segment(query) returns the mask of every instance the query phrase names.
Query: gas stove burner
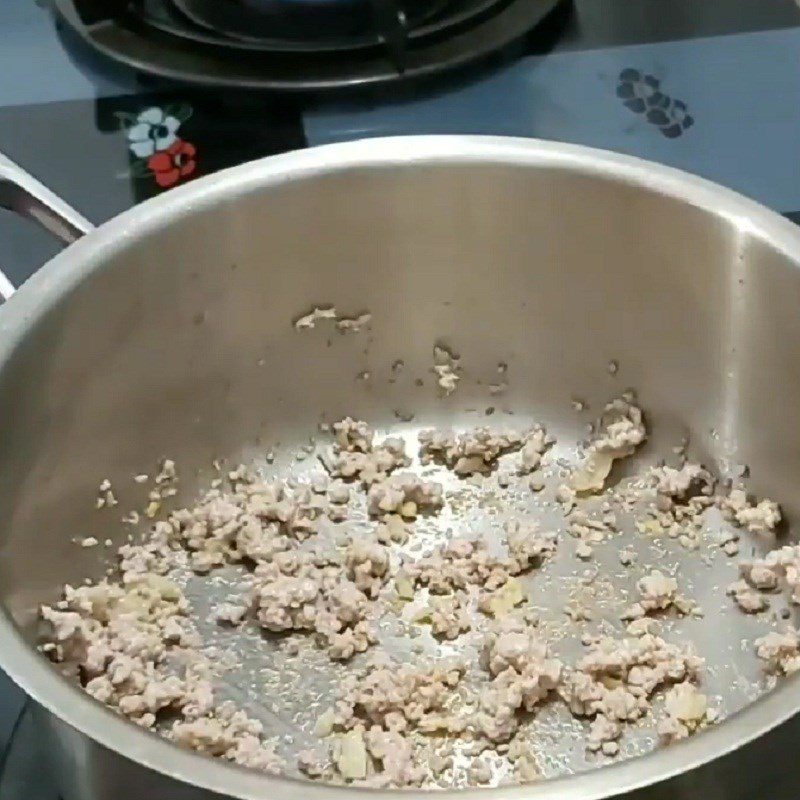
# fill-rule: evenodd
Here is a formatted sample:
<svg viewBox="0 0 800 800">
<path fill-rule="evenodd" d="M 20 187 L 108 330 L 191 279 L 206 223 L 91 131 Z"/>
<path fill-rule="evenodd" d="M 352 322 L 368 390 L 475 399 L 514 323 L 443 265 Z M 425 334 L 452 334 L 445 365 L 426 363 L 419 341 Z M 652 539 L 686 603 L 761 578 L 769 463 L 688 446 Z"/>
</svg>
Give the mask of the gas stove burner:
<svg viewBox="0 0 800 800">
<path fill-rule="evenodd" d="M 378 46 L 396 34 L 413 38 L 428 34 L 431 21 L 435 27 L 439 21 L 445 25 L 457 23 L 460 19 L 446 13 L 453 0 L 370 0 L 163 0 L 171 3 L 191 22 L 195 25 L 232 40 L 231 45 L 238 40 L 263 49 L 316 51 Z M 473 13 L 480 13 L 482 6 L 490 7 L 496 0 L 474 0 L 462 3 Z M 138 0 L 144 4 L 152 0 Z"/>
<path fill-rule="evenodd" d="M 138 71 L 176 81 L 198 85 L 276 91 L 309 91 L 382 85 L 422 78 L 475 63 L 520 41 L 568 0 L 54 0 L 54 7 L 64 22 L 91 48 Z"/>
<path fill-rule="evenodd" d="M 190 40 L 216 42 L 226 47 L 269 52 L 319 53 L 381 48 L 390 52 L 401 72 L 407 42 L 414 44 L 446 32 L 484 14 L 497 4 L 499 0 L 400 0 L 400 5 L 393 0 L 238 0 L 233 3 L 216 0 L 138 0 L 143 18 L 160 29 Z M 183 24 L 178 24 L 173 15 L 167 23 L 163 7 L 170 4 L 184 17 Z"/>
</svg>

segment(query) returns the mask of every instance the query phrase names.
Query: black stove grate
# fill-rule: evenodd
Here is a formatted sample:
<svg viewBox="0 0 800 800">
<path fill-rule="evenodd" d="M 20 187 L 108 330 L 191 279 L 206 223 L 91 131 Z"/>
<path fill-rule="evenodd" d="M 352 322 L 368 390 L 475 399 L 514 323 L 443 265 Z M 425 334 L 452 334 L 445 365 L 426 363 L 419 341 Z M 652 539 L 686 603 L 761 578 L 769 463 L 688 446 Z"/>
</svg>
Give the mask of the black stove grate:
<svg viewBox="0 0 800 800">
<path fill-rule="evenodd" d="M 301 0 L 298 8 L 293 0 L 277 0 L 272 4 L 272 14 L 263 15 L 270 24 L 264 23 L 264 35 L 256 35 L 241 20 L 219 12 L 215 19 L 212 12 L 204 14 L 197 12 L 218 0 L 136 0 L 132 18 L 130 7 L 125 14 L 130 22 L 137 18 L 156 29 L 196 43 L 232 49 L 271 53 L 329 53 L 385 48 L 393 33 L 402 35 L 402 48 L 430 43 L 501 9 L 509 0 L 437 0 L 399 5 L 393 0 L 320 0 L 316 2 Z M 310 38 L 309 31 L 323 26 L 324 32 Z"/>
<path fill-rule="evenodd" d="M 568 0 L 54 0 L 54 7 L 64 22 L 91 48 L 139 71 L 192 84 L 278 91 L 314 91 L 390 84 L 429 76 L 475 63 L 520 41 Z M 257 10 L 260 26 L 246 22 Z M 308 31 L 323 31 L 311 38 Z"/>
</svg>

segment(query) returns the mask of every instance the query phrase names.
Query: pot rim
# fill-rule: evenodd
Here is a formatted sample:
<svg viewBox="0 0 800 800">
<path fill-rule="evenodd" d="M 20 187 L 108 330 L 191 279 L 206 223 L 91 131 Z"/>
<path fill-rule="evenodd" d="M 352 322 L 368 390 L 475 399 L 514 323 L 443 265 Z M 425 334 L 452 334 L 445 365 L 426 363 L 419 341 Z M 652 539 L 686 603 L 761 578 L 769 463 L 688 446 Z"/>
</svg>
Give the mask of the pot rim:
<svg viewBox="0 0 800 800">
<path fill-rule="evenodd" d="M 531 139 L 473 136 L 411 136 L 372 139 L 322 146 L 245 163 L 184 185 L 143 203 L 106 222 L 46 263 L 0 310 L 0 374 L 29 330 L 87 276 L 104 268 L 115 252 L 183 217 L 243 193 L 350 169 L 393 168 L 490 163 L 531 168 L 546 167 L 593 175 L 671 197 L 720 217 L 739 231 L 742 245 L 754 238 L 766 241 L 797 267 L 800 263 L 800 229 L 777 213 L 733 191 L 696 176 L 637 158 L 577 145 Z M 241 800 L 263 800 L 268 792 L 289 800 L 313 800 L 346 796 L 356 791 L 366 798 L 394 794 L 395 790 L 341 788 L 300 779 L 268 776 L 183 749 L 121 718 L 62 677 L 23 638 L 4 605 L 0 611 L 0 666 L 32 698 L 60 720 L 111 751 L 180 782 Z M 546 798 L 550 800 L 598 800 L 662 781 L 733 751 L 779 725 L 800 710 L 800 685 L 796 676 L 785 680 L 761 699 L 696 736 L 642 756 L 584 772 L 526 785 L 437 791 L 435 796 L 446 800 L 478 792 L 482 798 Z M 402 790 L 408 800 L 431 800 L 429 790 Z"/>
</svg>

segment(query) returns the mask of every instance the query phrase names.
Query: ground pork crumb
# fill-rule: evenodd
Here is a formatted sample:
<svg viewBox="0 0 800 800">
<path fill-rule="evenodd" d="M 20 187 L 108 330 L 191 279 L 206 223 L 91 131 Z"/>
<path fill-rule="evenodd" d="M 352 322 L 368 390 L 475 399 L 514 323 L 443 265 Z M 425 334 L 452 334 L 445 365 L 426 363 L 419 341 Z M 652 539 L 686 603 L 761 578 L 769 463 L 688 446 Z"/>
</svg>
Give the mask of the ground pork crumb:
<svg viewBox="0 0 800 800">
<path fill-rule="evenodd" d="M 544 430 L 539 427 L 524 435 L 511 430 L 498 430 L 487 427 L 480 427 L 458 435 L 448 431 L 426 430 L 419 433 L 420 448 L 423 463 L 443 463 L 460 476 L 490 473 L 496 466 L 497 460 L 502 454 L 523 449 L 531 442 L 531 449 L 527 452 L 526 460 L 533 465 L 530 471 L 538 466 L 536 455 L 541 443 L 541 453 L 545 448 Z"/>
<path fill-rule="evenodd" d="M 800 604 L 800 545 L 788 545 L 771 551 L 763 558 L 742 562 L 739 567 L 740 574 L 750 586 L 763 591 L 772 591 L 777 589 L 782 582 L 787 586 L 792 604 Z"/>
<path fill-rule="evenodd" d="M 492 772 L 491 767 L 486 761 L 478 759 L 469 766 L 469 779 L 471 783 L 479 785 L 489 783 L 492 778 Z"/>
<path fill-rule="evenodd" d="M 605 635 L 590 643 L 589 653 L 578 661 L 574 669 L 568 672 L 559 688 L 559 692 L 573 714 L 578 716 L 601 717 L 587 746 L 599 750 L 604 742 L 616 739 L 619 735 L 613 725 L 606 725 L 606 721 L 617 723 L 634 721 L 642 717 L 649 709 L 649 699 L 657 690 L 682 681 L 694 681 L 703 662 L 688 649 L 668 643 L 659 637 L 646 633 L 640 637 L 617 640 Z M 603 738 L 615 734 L 611 739 Z"/>
<path fill-rule="evenodd" d="M 469 596 L 464 592 L 459 592 L 452 595 L 434 597 L 431 602 L 431 631 L 434 636 L 449 640 L 455 639 L 472 628 L 472 617 Z"/>
<path fill-rule="evenodd" d="M 376 541 L 365 539 L 359 539 L 352 542 L 346 553 L 346 563 L 348 570 L 348 576 L 357 588 L 364 592 L 368 597 L 375 598 L 388 577 L 390 561 L 388 549 Z"/>
<path fill-rule="evenodd" d="M 529 474 L 538 469 L 542 462 L 542 457 L 548 447 L 554 443 L 553 439 L 547 435 L 546 430 L 541 426 L 537 425 L 526 434 L 522 447 L 519 453 L 519 458 L 517 470 L 519 474 Z"/>
<path fill-rule="evenodd" d="M 180 589 L 166 578 L 156 575 L 136 577 L 129 572 L 126 586 L 116 586 L 105 582 L 76 589 L 66 586 L 60 610 L 45 606 L 41 612 L 42 618 L 51 625 L 53 641 L 58 645 L 50 655 L 56 660 L 78 662 L 87 693 L 143 726 L 152 728 L 163 711 L 171 710 L 179 715 L 167 735 L 179 744 L 277 775 L 283 766 L 271 743 L 263 738 L 261 725 L 226 703 L 216 704 L 212 686 L 208 678 L 209 666 L 196 650 L 198 639 L 185 615 L 189 606 Z M 173 671 L 173 653 L 194 653 L 182 674 Z"/>
<path fill-rule="evenodd" d="M 633 397 L 620 397 L 609 402 L 605 407 L 598 425 L 598 433 L 591 445 L 591 449 L 595 452 L 609 453 L 615 458 L 620 458 L 632 455 L 634 451 L 646 438 L 646 431 L 642 410 L 636 405 Z"/>
<path fill-rule="evenodd" d="M 516 732 L 519 722 L 518 714 L 522 711 L 530 712 L 552 692 L 558 688 L 562 672 L 562 662 L 551 656 L 546 642 L 534 628 L 515 618 L 503 618 L 487 636 L 482 656 L 482 664 L 492 677 L 491 681 L 481 693 L 479 708 L 474 720 L 475 727 L 491 742 L 507 742 Z"/>
<path fill-rule="evenodd" d="M 656 490 L 659 496 L 659 503 L 663 503 L 668 497 L 670 506 L 673 501 L 684 501 L 690 497 L 699 493 L 709 495 L 713 492 L 714 480 L 710 473 L 700 464 L 687 462 L 679 469 L 664 466 L 653 470 L 654 476 L 657 480 Z"/>
<path fill-rule="evenodd" d="M 157 485 L 166 484 L 177 480 L 177 473 L 175 461 L 166 457 L 161 463 L 158 471 L 154 480 Z"/>
<path fill-rule="evenodd" d="M 383 656 L 375 659 L 360 673 L 345 676 L 334 712 L 334 727 L 346 733 L 336 736 L 334 760 L 341 775 L 356 782 L 379 787 L 397 787 L 421 785 L 426 772 L 419 763 L 413 734 L 432 734 L 440 731 L 460 733 L 464 727 L 450 708 L 464 671 L 463 665 L 444 661 L 414 665 L 393 663 Z M 354 743 L 353 749 L 357 755 L 361 752 L 357 740 L 361 738 L 374 763 L 365 762 L 362 771 L 359 757 L 341 759 L 341 744 L 349 735 Z M 354 760 L 357 769 L 351 768 Z"/>
<path fill-rule="evenodd" d="M 354 420 L 348 417 L 334 424 L 335 441 L 333 446 L 320 454 L 319 458 L 330 476 L 347 480 L 357 479 L 368 485 L 383 479 L 394 470 L 400 467 L 407 466 L 410 462 L 405 452 L 405 444 L 401 437 L 388 437 L 376 446 L 373 441 L 375 432 L 364 422 Z"/>
<path fill-rule="evenodd" d="M 677 581 L 670 576 L 666 576 L 657 570 L 653 570 L 649 574 L 638 581 L 637 586 L 641 596 L 639 601 L 645 612 L 665 609 L 673 603 L 677 594 Z"/>
<path fill-rule="evenodd" d="M 380 788 L 387 787 L 406 787 L 419 786 L 425 778 L 425 769 L 415 761 L 414 745 L 410 739 L 395 730 L 383 730 L 374 725 L 366 733 L 367 748 L 370 754 L 380 765 L 379 771 L 370 783 Z"/>
<path fill-rule="evenodd" d="M 733 489 L 727 497 L 721 498 L 719 502 L 721 510 L 726 517 L 736 524 L 752 533 L 765 533 L 773 531 L 781 520 L 781 513 L 779 505 L 772 500 L 764 499 L 754 504 L 748 498 L 746 493 L 740 489 Z"/>
<path fill-rule="evenodd" d="M 310 330 L 315 328 L 318 322 L 329 320 L 333 321 L 337 330 L 342 333 L 358 333 L 372 322 L 372 313 L 365 312 L 354 317 L 339 316 L 335 307 L 331 306 L 314 307 L 310 313 L 296 319 L 293 323 L 294 328 L 299 331 Z"/>
<path fill-rule="evenodd" d="M 575 554 L 579 559 L 584 560 L 590 560 L 593 556 L 593 548 L 585 542 L 580 542 L 576 547 Z"/>
<path fill-rule="evenodd" d="M 238 764 L 273 774 L 280 774 L 284 766 L 283 760 L 275 753 L 275 743 L 262 740 L 263 727 L 260 722 L 249 718 L 243 711 L 235 710 L 232 705 L 223 703 L 218 709 L 214 717 L 203 717 L 188 721 L 178 721 L 173 724 L 170 734 L 170 738 L 182 745 L 207 754 L 223 758 Z"/>
<path fill-rule="evenodd" d="M 603 714 L 597 714 L 594 719 L 590 721 L 587 743 L 587 749 L 594 752 L 601 750 L 606 754 L 613 755 L 617 753 L 619 749 L 616 740 L 620 738 L 623 732 L 622 725 L 618 722 L 609 718 Z"/>
<path fill-rule="evenodd" d="M 557 534 L 553 532 L 543 532 L 539 530 L 538 523 L 530 520 L 511 519 L 506 522 L 505 526 L 506 540 L 510 556 L 516 563 L 516 568 L 521 572 L 526 571 L 531 568 L 540 566 L 544 560 L 555 552 L 557 544 Z"/>
<path fill-rule="evenodd" d="M 783 675 L 789 675 L 800 670 L 800 638 L 795 630 L 788 628 L 782 632 L 772 631 L 755 641 L 756 655 L 765 662 L 764 668 L 768 673 Z"/>
<path fill-rule="evenodd" d="M 554 549 L 554 539 L 552 534 L 540 534 L 531 528 L 523 529 L 512 528 L 509 541 L 512 556 L 503 558 L 490 553 L 485 541 L 462 538 L 453 539 L 448 545 L 436 549 L 433 553 L 405 566 L 405 572 L 411 581 L 428 588 L 433 594 L 445 594 L 464 589 L 471 585 L 480 585 L 485 591 L 493 592 L 507 583 L 511 577 L 525 571 Z"/>
<path fill-rule="evenodd" d="M 432 732 L 441 729 L 439 725 L 452 723 L 457 729 L 464 726 L 456 720 L 449 721 L 444 718 L 454 688 L 458 686 L 464 671 L 464 666 L 456 661 L 442 660 L 436 663 L 398 664 L 389 660 L 384 655 L 374 658 L 364 671 L 358 674 L 348 674 L 343 678 L 340 698 L 335 707 L 336 726 L 349 730 L 358 724 L 377 725 L 385 729 L 405 730 L 412 727 L 422 731 Z"/>
<path fill-rule="evenodd" d="M 556 545 L 556 534 L 540 532 L 534 523 L 511 519 L 505 528 L 510 557 L 499 557 L 490 553 L 485 541 L 458 538 L 420 559 L 405 566 L 404 574 L 410 582 L 425 586 L 434 594 L 446 594 L 476 585 L 481 587 L 484 593 L 479 604 L 481 610 L 494 616 L 504 614 L 524 598 L 520 586 L 512 581 L 513 577 L 541 564 L 545 558 L 554 552 Z"/>
<path fill-rule="evenodd" d="M 342 574 L 342 567 L 334 564 L 317 565 L 304 553 L 280 553 L 273 562 L 258 565 L 255 574 L 254 598 L 257 622 L 271 632 L 305 631 L 315 633 L 328 650 L 329 655 L 336 660 L 347 660 L 357 653 L 363 652 L 374 643 L 375 638 L 368 620 L 369 605 L 367 597 L 356 584 Z M 373 575 L 382 569 L 370 560 L 370 555 L 376 557 L 376 551 L 359 549 L 347 566 L 352 576 L 358 575 L 360 584 L 372 588 L 374 580 L 382 580 L 382 576 Z"/>
<path fill-rule="evenodd" d="M 566 510 L 568 525 L 567 529 L 570 535 L 580 540 L 580 544 L 576 547 L 576 555 L 580 558 L 592 558 L 592 545 L 601 543 L 616 532 L 616 516 L 610 512 L 604 513 L 601 518 L 594 517 L 579 509 Z"/>
<path fill-rule="evenodd" d="M 437 375 L 437 384 L 444 395 L 448 396 L 454 392 L 460 379 L 459 370 L 459 358 L 443 346 L 436 345 L 433 352 L 434 358 L 434 364 L 432 370 Z"/>
<path fill-rule="evenodd" d="M 365 453 L 371 452 L 373 448 L 374 431 L 364 420 L 355 420 L 349 416 L 337 422 L 333 423 L 332 427 L 335 437 L 336 444 L 340 450 L 350 452 L 357 451 Z"/>
<path fill-rule="evenodd" d="M 637 582 L 638 600 L 623 613 L 627 634 L 619 639 L 594 603 L 602 597 L 600 568 L 584 569 L 564 609 L 573 622 L 588 623 L 579 632 L 562 617 L 556 638 L 575 633 L 587 649 L 581 658 L 556 657 L 547 639 L 555 633 L 546 615 L 537 627 L 537 590 L 549 592 L 547 572 L 525 587 L 519 576 L 544 566 L 556 551 L 559 536 L 518 511 L 503 517 L 505 553 L 472 536 L 430 538 L 428 513 L 458 532 L 460 503 L 489 491 L 516 510 L 520 486 L 544 489 L 544 476 L 565 480 L 568 462 L 544 456 L 553 441 L 539 424 L 524 432 L 482 426 L 459 434 L 428 429 L 419 435 L 421 461 L 469 479 L 445 497 L 443 485 L 401 470 L 411 465 L 403 438 L 378 439 L 369 423 L 349 417 L 321 428 L 333 441 L 318 454 L 325 470 L 269 481 L 242 465 L 229 470 L 218 463 L 211 489 L 192 506 L 170 512 L 163 501 L 177 492 L 178 470 L 169 458 L 158 464 L 145 513 L 152 527 L 140 544 L 131 535 L 119 551 L 119 578 L 64 589 L 62 600 L 40 611 L 50 635 L 40 649 L 52 659 L 73 666 L 87 693 L 134 721 L 194 750 L 277 775 L 286 768 L 260 723 L 234 704 L 217 701 L 214 686 L 225 661 L 218 646 L 204 648 L 181 585 L 193 570 L 224 587 L 222 566 L 242 571 L 236 590 L 213 603 L 204 622 L 270 632 L 281 657 L 299 657 L 303 646 L 319 647 L 319 657 L 356 664 L 337 674 L 337 700 L 313 725 L 319 744 L 297 754 L 295 767 L 309 777 L 377 789 L 492 782 L 494 760 L 507 758 L 509 773 L 497 772 L 499 782 L 539 778 L 527 721 L 546 704 L 561 705 L 586 722 L 586 749 L 611 758 L 618 755 L 626 727 L 650 714 L 656 694 L 663 693 L 665 711 L 656 728 L 664 743 L 686 738 L 716 717 L 697 685 L 702 662 L 686 644 L 671 644 L 660 637 L 662 612 L 701 613 L 680 593 L 671 566 L 650 570 Z M 630 517 L 647 536 L 667 535 L 691 550 L 708 541 L 705 522 L 724 516 L 730 529 L 714 542 L 733 555 L 748 534 L 772 532 L 781 520 L 780 509 L 772 500 L 751 501 L 742 489 L 715 496 L 715 479 L 702 465 L 687 461 L 685 446 L 676 451 L 679 467 L 659 466 L 613 488 L 602 498 L 586 497 L 602 490 L 614 461 L 631 455 L 647 436 L 643 415 L 631 393 L 607 404 L 585 450 L 586 460 L 555 493 L 578 558 L 592 558 L 595 546 L 621 533 Z M 742 562 L 728 593 L 742 610 L 753 614 L 769 608 L 766 593 L 784 589 L 800 605 L 800 544 Z M 800 670 L 800 635 L 791 629 L 758 637 L 754 648 L 768 673 L 781 676 Z M 348 320 L 331 309 L 316 309 L 295 323 L 301 331 L 329 318 L 341 332 L 354 332 L 370 322 L 368 313 Z M 387 619 L 411 638 L 406 655 L 393 661 L 376 643 Z M 453 392 L 461 375 L 457 356 L 437 347 L 435 371 L 443 393 Z M 473 654 L 477 645 L 479 669 L 452 659 L 425 660 L 431 632 L 442 652 Z M 98 487 L 99 508 L 116 503 L 108 479 Z M 622 565 L 634 564 L 637 552 L 630 545 L 618 550 Z M 497 539 L 495 506 L 490 504 L 487 539 Z M 303 458 L 316 451 L 314 438 L 297 452 Z M 77 545 L 96 546 L 96 537 L 77 538 Z M 641 543 L 642 558 L 652 543 Z"/>
<path fill-rule="evenodd" d="M 423 480 L 412 474 L 399 474 L 370 486 L 367 497 L 369 514 L 379 516 L 386 514 L 399 514 L 404 517 L 415 517 L 418 512 L 436 512 L 443 506 L 443 489 L 440 483 Z"/>
<path fill-rule="evenodd" d="M 95 507 L 99 509 L 116 506 L 118 502 L 109 479 L 105 477 L 99 485 L 95 501 Z"/>
<path fill-rule="evenodd" d="M 372 320 L 372 313 L 365 312 L 355 317 L 349 318 L 343 317 L 336 320 L 336 327 L 340 332 L 345 333 L 349 332 L 353 333 L 357 333 L 370 324 Z"/>
<path fill-rule="evenodd" d="M 703 538 L 704 512 L 718 501 L 713 494 L 715 481 L 706 469 L 698 464 L 687 462 L 679 469 L 664 466 L 651 469 L 650 478 L 654 481 L 656 492 L 656 503 L 641 517 L 636 520 L 636 525 L 640 533 L 650 536 L 666 535 L 676 540 L 688 550 L 697 550 Z"/>
<path fill-rule="evenodd" d="M 289 549 L 293 540 L 305 540 L 316 534 L 320 520 L 327 513 L 327 501 L 307 486 L 288 487 L 278 483 L 265 482 L 234 470 L 233 491 L 225 492 L 220 488 L 210 490 L 194 508 L 174 511 L 165 523 L 156 523 L 165 539 L 182 543 L 190 553 L 190 564 L 197 572 L 205 572 L 223 565 L 227 561 L 235 562 L 245 560 L 257 563 L 270 560 L 275 553 Z"/>
<path fill-rule="evenodd" d="M 766 610 L 769 606 L 769 602 L 764 596 L 751 586 L 743 578 L 727 586 L 727 593 L 732 597 L 739 608 L 747 613 L 757 613 Z"/>
<path fill-rule="evenodd" d="M 349 502 L 351 495 L 350 489 L 343 481 L 333 481 L 328 484 L 327 495 L 328 498 L 331 503 L 341 505 L 345 505 Z"/>
<path fill-rule="evenodd" d="M 623 613 L 622 618 L 626 620 L 635 620 L 673 607 L 679 614 L 692 614 L 696 616 L 702 615 L 699 609 L 694 602 L 677 593 L 677 581 L 670 576 L 665 575 L 657 570 L 653 570 L 637 582 L 637 587 L 640 597 L 639 601 L 633 604 Z"/>
<path fill-rule="evenodd" d="M 327 320 L 336 320 L 337 314 L 335 307 L 315 307 L 309 314 L 302 316 L 295 320 L 293 324 L 296 330 L 307 330 L 315 328 L 318 321 Z"/>
<path fill-rule="evenodd" d="M 506 582 L 509 576 L 507 567 L 497 558 L 489 553 L 488 549 L 483 541 L 458 538 L 439 548 L 429 555 L 406 565 L 406 573 L 411 580 L 428 588 L 433 594 L 445 594 L 466 588 L 470 585 L 481 584 L 488 590 L 497 589 Z"/>
</svg>

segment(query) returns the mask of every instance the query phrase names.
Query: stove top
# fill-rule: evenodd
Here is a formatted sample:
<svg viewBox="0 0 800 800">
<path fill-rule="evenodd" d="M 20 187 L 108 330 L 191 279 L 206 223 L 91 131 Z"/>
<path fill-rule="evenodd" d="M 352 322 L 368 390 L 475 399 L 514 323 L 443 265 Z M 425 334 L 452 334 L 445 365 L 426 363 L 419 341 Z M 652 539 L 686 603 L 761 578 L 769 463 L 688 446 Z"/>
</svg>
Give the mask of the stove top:
<svg viewBox="0 0 800 800">
<path fill-rule="evenodd" d="M 0 761 L 0 800 L 59 800 L 59 794 L 50 771 L 47 767 L 47 754 L 42 746 L 42 738 L 38 731 L 30 706 L 26 705 L 20 711 L 15 723 L 12 736 Z"/>
<path fill-rule="evenodd" d="M 97 224 L 141 201 L 204 174 L 260 157 L 323 143 L 380 135 L 413 133 L 475 133 L 555 139 L 601 147 L 683 167 L 747 194 L 800 222 L 800 8 L 794 0 L 572 0 L 514 43 L 517 57 L 478 71 L 443 75 L 422 84 L 375 80 L 373 91 L 334 97 L 197 87 L 151 76 L 104 56 L 86 43 L 79 26 L 51 12 L 72 8 L 81 0 L 0 0 L 0 149 L 39 177 Z M 0 800 L 55 800 L 30 715 L 19 716 L 22 698 L 0 673 L 0 752 L 9 740 L 13 743 L 0 767 Z M 0 214 L 1 266 L 19 284 L 58 249 L 34 227 Z M 105 42 L 121 41 L 132 48 L 142 31 L 101 17 L 120 0 L 98 0 L 99 18 L 80 23 Z M 175 24 L 181 13 L 189 20 L 192 0 L 138 0 L 151 28 Z M 376 40 L 362 48 L 381 68 L 365 75 L 398 74 L 389 43 Z M 245 56 L 250 48 L 260 58 L 263 41 L 239 36 L 233 61 L 243 75 L 251 68 Z M 209 35 L 199 20 L 190 29 L 183 16 L 187 51 Z M 528 6 L 486 0 L 495 20 L 501 10 Z M 316 3 L 323 0 L 273 0 L 285 3 Z M 180 63 L 188 70 L 193 61 L 187 55 Z M 446 14 L 449 0 L 436 7 Z"/>
<path fill-rule="evenodd" d="M 113 60 L 152 75 L 196 85 L 277 91 L 316 91 L 370 87 L 422 79 L 478 63 L 527 38 L 536 27 L 552 15 L 566 0 L 234 0 L 54 0 L 54 6 L 66 26 L 88 47 Z"/>
</svg>

